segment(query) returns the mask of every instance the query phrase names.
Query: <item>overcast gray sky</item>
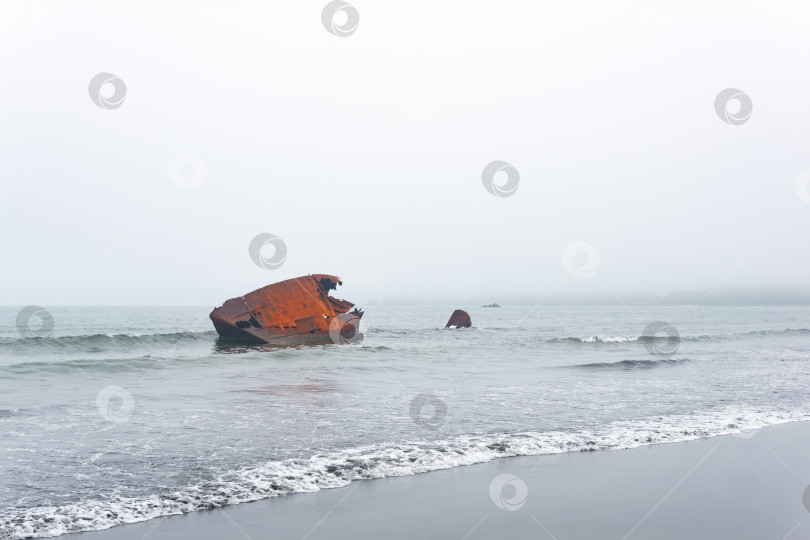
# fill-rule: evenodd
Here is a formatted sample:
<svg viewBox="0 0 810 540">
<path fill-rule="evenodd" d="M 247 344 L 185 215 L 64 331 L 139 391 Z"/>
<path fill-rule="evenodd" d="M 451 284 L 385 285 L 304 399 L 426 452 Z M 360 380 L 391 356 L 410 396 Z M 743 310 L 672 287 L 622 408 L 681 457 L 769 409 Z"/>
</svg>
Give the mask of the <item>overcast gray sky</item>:
<svg viewBox="0 0 810 540">
<path fill-rule="evenodd" d="M 809 265 L 810 195 L 802 189 L 802 172 L 810 169 L 810 3 L 797 0 L 712 2 L 352 1 L 360 22 L 351 36 L 332 35 L 322 23 L 323 0 L 247 2 L 70 2 L 3 1 L 0 7 L 0 225 L 2 229 L 1 303 L 8 304 L 214 304 L 269 283 L 309 273 L 335 273 L 346 281 L 338 295 L 359 303 L 493 300 L 554 294 L 667 293 L 676 289 L 751 286 L 807 287 Z M 248 245 L 259 232 L 277 235 L 287 246 L 287 258 L 277 270 L 262 269 L 249 258 Z M 483 188 L 482 170 L 497 159 L 515 167 L 520 185 L 511 197 L 496 197 Z M 728 87 L 740 90 L 752 100 L 752 114 L 742 124 L 725 123 L 714 108 L 717 95 Z M 96 104 L 89 93 L 90 80 L 106 71 L 126 84 L 123 104 L 110 110 Z M 114 98 L 108 85 L 96 100 Z M 733 115 L 741 103 L 732 100 L 726 110 Z M 562 254 L 571 247 L 567 269 Z"/>
</svg>

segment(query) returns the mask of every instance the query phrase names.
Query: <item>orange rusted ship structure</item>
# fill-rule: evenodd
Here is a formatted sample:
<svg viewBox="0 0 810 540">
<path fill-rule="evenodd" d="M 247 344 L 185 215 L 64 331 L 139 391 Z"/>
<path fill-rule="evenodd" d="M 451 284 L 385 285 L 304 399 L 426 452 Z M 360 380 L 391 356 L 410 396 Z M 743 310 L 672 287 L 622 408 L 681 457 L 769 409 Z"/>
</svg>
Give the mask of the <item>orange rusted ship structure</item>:
<svg viewBox="0 0 810 540">
<path fill-rule="evenodd" d="M 467 312 L 463 310 L 458 309 L 453 312 L 445 327 L 446 328 L 452 327 L 461 328 L 468 328 L 472 325 L 470 316 Z"/>
<path fill-rule="evenodd" d="M 282 345 L 342 343 L 352 343 L 360 340 L 359 325 L 363 312 L 357 309 L 349 311 L 354 307 L 353 303 L 331 297 L 329 293 L 343 283 L 338 277 L 324 274 L 313 274 L 269 285 L 237 298 L 230 299 L 212 311 L 210 317 L 219 335 L 226 338 Z"/>
</svg>

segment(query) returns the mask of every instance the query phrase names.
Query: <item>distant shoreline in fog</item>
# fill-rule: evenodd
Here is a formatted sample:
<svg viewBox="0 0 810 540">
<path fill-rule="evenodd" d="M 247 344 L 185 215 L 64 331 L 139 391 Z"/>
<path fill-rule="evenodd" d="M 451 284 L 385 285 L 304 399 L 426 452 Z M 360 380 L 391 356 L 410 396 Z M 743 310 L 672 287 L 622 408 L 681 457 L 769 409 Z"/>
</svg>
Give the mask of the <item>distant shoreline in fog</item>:
<svg viewBox="0 0 810 540">
<path fill-rule="evenodd" d="M 503 295 L 479 293 L 468 298 L 413 298 L 405 299 L 392 296 L 381 301 L 371 298 L 363 300 L 361 295 L 356 305 L 361 308 L 367 309 L 379 306 L 391 307 L 402 306 L 443 306 L 470 309 L 484 308 L 490 304 L 497 303 L 503 308 L 533 306 L 614 307 L 619 306 L 698 306 L 705 307 L 740 306 L 810 306 L 810 290 L 739 288 L 720 288 L 713 290 L 692 290 L 676 291 L 666 295 L 661 295 L 617 292 L 616 294 L 573 294 L 565 293 L 517 297 L 509 295 Z M 106 308 L 123 307 L 216 307 L 203 304 L 115 304 L 104 305 L 94 304 L 54 304 L 66 307 L 102 307 Z M 342 298 L 339 290 L 332 295 L 338 298 Z M 12 303 L 1 307 L 16 307 Z M 485 309 L 500 309 L 487 307 Z"/>
</svg>

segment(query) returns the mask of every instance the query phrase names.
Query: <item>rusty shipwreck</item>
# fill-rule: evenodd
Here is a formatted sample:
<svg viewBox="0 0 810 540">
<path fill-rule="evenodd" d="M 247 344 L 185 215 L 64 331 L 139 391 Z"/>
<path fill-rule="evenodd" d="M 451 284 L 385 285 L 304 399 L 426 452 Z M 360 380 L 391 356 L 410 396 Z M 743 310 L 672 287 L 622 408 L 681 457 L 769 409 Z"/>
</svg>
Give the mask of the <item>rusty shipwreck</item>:
<svg viewBox="0 0 810 540">
<path fill-rule="evenodd" d="M 240 297 L 229 299 L 210 313 L 210 317 L 218 334 L 224 338 L 265 343 L 283 346 L 308 344 L 355 343 L 362 340 L 363 334 L 359 332 L 359 322 L 363 315 L 361 310 L 353 309 L 354 303 L 331 297 L 329 293 L 343 283 L 338 277 L 324 274 L 312 274 L 268 285 Z"/>
</svg>

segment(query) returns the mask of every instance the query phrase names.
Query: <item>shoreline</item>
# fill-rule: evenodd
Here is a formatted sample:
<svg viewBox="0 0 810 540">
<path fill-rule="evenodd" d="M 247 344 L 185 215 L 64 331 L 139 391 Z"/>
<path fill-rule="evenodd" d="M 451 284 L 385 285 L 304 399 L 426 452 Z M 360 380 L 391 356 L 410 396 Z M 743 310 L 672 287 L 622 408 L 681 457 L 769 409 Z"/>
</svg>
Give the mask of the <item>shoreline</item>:
<svg viewBox="0 0 810 540">
<path fill-rule="evenodd" d="M 409 476 L 354 481 L 348 486 L 309 493 L 298 493 L 204 511 L 156 518 L 99 531 L 72 533 L 69 537 L 84 540 L 107 540 L 197 538 L 355 538 L 359 536 L 469 538 L 504 536 L 569 539 L 574 538 L 804 538 L 810 531 L 810 512 L 801 500 L 810 480 L 810 461 L 805 458 L 810 443 L 810 421 L 769 426 L 756 431 L 626 449 L 512 457 Z"/>
</svg>

